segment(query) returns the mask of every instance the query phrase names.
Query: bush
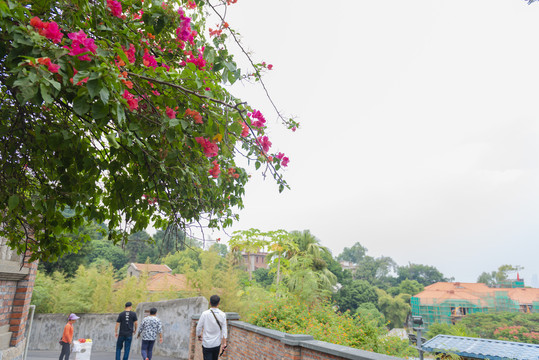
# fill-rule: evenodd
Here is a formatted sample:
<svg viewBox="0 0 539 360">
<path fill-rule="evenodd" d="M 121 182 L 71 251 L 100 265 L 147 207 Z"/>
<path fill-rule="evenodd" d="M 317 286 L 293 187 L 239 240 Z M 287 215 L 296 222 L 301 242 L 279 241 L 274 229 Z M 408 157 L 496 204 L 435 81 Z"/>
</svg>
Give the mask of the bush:
<svg viewBox="0 0 539 360">
<path fill-rule="evenodd" d="M 294 298 L 285 297 L 271 299 L 261 302 L 258 311 L 250 317 L 249 322 L 255 325 L 289 333 L 311 335 L 317 340 L 395 356 L 417 356 L 416 350 L 408 346 L 408 341 L 393 337 L 386 337 L 387 329 L 366 318 L 359 317 L 348 312 L 340 313 L 335 310 L 335 306 L 328 301 L 321 301 L 308 306 Z"/>
</svg>

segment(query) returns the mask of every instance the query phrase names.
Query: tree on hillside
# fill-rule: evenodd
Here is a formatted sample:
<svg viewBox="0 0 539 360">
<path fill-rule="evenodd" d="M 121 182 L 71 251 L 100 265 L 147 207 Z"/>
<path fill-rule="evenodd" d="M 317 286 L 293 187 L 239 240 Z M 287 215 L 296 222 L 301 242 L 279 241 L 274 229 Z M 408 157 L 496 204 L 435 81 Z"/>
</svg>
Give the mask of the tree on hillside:
<svg viewBox="0 0 539 360">
<path fill-rule="evenodd" d="M 271 144 L 263 114 L 229 92 L 227 85 L 245 78 L 264 85 L 261 75 L 272 68 L 264 63 L 255 63 L 249 56 L 250 70 L 241 71 L 227 48 L 227 38 L 237 42 L 238 36 L 224 19 L 231 1 L 173 0 L 169 1 L 111 0 L 98 2 L 87 0 L 46 1 L 0 0 L 0 160 L 0 202 L 5 206 L 1 220 L 0 235 L 9 239 L 9 245 L 20 252 L 31 251 L 31 259 L 55 259 L 62 254 L 77 251 L 88 237 L 74 241 L 67 236 L 87 221 L 108 224 L 108 238 L 116 242 L 125 240 L 127 235 L 146 229 L 152 223 L 161 230 L 172 224 L 182 227 L 186 224 L 202 222 L 211 227 L 230 227 L 243 205 L 243 197 L 249 176 L 246 170 L 236 164 L 236 155 L 246 156 L 254 167 L 273 177 L 281 191 L 288 186 L 278 171 L 290 161 L 283 153 L 270 153 Z M 220 19 L 216 29 L 206 29 L 209 13 Z M 295 130 L 299 124 L 276 113 L 288 129 Z M 61 213 L 68 207 L 75 212 L 71 217 Z"/>
<path fill-rule="evenodd" d="M 410 280 L 406 279 L 401 282 L 398 287 L 393 287 L 388 289 L 388 293 L 389 293 L 394 296 L 401 294 L 407 294 L 412 296 L 417 294 L 424 290 L 424 286 L 415 280 Z"/>
<path fill-rule="evenodd" d="M 449 280 L 444 277 L 442 273 L 433 266 L 418 264 L 414 264 L 410 263 L 405 266 L 399 266 L 397 269 L 399 283 L 407 279 L 410 280 L 415 280 L 421 284 L 427 286 L 433 284 L 437 282 L 443 282 Z"/>
<path fill-rule="evenodd" d="M 489 286 L 494 286 L 509 278 L 509 274 L 517 272 L 524 269 L 521 265 L 512 266 L 514 265 L 505 264 L 500 266 L 497 271 L 493 271 L 489 273 L 484 271 L 478 278 L 477 283 L 483 283 Z"/>
<path fill-rule="evenodd" d="M 348 261 L 357 264 L 359 264 L 367 252 L 367 249 L 358 242 L 356 242 L 353 246 L 349 248 L 347 247 L 344 248 L 341 254 L 338 255 L 337 258 L 338 261 Z"/>
<path fill-rule="evenodd" d="M 380 312 L 384 314 L 386 320 L 389 321 L 388 328 L 403 328 L 406 318 L 411 310 L 410 306 L 403 297 L 403 295 L 398 295 L 394 297 L 391 296 L 382 290 L 377 290 L 379 298 L 378 303 L 378 307 Z"/>
<path fill-rule="evenodd" d="M 378 296 L 373 285 L 364 280 L 355 280 L 342 285 L 342 286 L 333 297 L 337 305 L 342 312 L 349 310 L 354 314 L 360 305 L 366 303 L 378 304 Z"/>
<path fill-rule="evenodd" d="M 387 288 L 392 285 L 395 281 L 391 274 L 396 269 L 397 265 L 393 259 L 389 257 L 383 256 L 376 258 L 369 256 L 364 256 L 362 260 L 356 265 L 358 265 L 353 274 L 354 279 L 365 280 L 381 288 Z"/>
<path fill-rule="evenodd" d="M 104 230 L 103 226 L 93 223 L 85 223 L 78 228 L 76 232 L 68 234 L 67 235 L 71 240 L 73 242 L 84 242 L 80 250 L 76 253 L 67 253 L 60 257 L 59 257 L 57 261 L 44 261 L 39 264 L 39 269 L 44 271 L 47 274 L 51 274 L 55 271 L 60 271 L 69 277 L 73 277 L 80 265 L 87 265 L 93 262 L 92 254 L 98 241 L 104 237 Z M 63 214 L 69 214 L 68 216 L 75 212 L 67 211 Z M 88 242 L 84 239 L 89 239 L 92 240 Z"/>
</svg>

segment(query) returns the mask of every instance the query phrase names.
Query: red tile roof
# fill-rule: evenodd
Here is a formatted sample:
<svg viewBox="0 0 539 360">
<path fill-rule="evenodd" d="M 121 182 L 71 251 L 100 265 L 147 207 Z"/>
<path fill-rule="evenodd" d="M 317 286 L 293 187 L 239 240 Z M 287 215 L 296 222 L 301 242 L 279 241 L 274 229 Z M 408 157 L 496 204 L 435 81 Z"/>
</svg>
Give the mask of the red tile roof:
<svg viewBox="0 0 539 360">
<path fill-rule="evenodd" d="M 482 283 L 463 283 L 455 282 L 451 283 L 443 282 L 439 282 L 425 287 L 425 290 L 413 296 L 419 298 L 422 304 L 434 304 L 443 302 L 447 300 L 465 300 L 483 306 L 488 306 L 487 299 L 496 297 L 496 293 L 504 292 L 512 300 L 520 304 L 531 304 L 539 300 L 539 289 L 533 288 L 491 288 Z"/>
<path fill-rule="evenodd" d="M 132 263 L 131 263 L 135 268 L 136 269 L 140 271 L 154 272 L 167 273 L 171 273 L 172 271 L 167 265 L 155 264 Z"/>
</svg>

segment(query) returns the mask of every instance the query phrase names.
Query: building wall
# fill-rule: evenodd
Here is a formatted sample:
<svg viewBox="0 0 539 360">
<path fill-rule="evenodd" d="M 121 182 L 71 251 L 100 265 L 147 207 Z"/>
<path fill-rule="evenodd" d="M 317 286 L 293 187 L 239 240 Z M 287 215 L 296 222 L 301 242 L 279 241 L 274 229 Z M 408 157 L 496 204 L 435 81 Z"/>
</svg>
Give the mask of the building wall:
<svg viewBox="0 0 539 360">
<path fill-rule="evenodd" d="M 37 262 L 32 263 L 28 263 L 29 253 L 20 256 L 6 245 L 7 241 L 5 238 L 0 238 L 0 359 L 5 360 L 21 360 L 26 342 L 27 323 L 31 300 L 37 268 Z"/>
<path fill-rule="evenodd" d="M 312 336 L 289 334 L 256 326 L 239 321 L 239 316 L 235 313 L 227 313 L 228 331 L 228 346 L 226 352 L 228 359 L 241 360 L 282 360 L 286 359 L 299 360 L 341 360 L 345 359 L 356 360 L 395 360 L 399 358 L 314 340 Z M 196 337 L 196 327 L 200 314 L 192 318 L 191 327 L 189 353 L 189 360 L 202 360 L 202 350 L 201 343 Z"/>
</svg>

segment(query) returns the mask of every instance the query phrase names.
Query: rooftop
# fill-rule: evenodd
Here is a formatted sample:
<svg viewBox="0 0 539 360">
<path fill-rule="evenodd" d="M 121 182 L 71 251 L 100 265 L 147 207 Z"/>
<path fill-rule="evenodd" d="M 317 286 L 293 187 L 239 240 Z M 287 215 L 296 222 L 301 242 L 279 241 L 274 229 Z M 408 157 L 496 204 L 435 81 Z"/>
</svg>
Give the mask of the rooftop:
<svg viewBox="0 0 539 360">
<path fill-rule="evenodd" d="M 443 335 L 438 335 L 424 343 L 423 347 L 426 351 L 433 352 L 448 352 L 456 354 L 460 356 L 479 359 L 500 360 L 539 360 L 539 344 L 531 344 L 496 340 Z"/>
<path fill-rule="evenodd" d="M 157 264 L 153 264 L 135 263 L 131 263 L 131 264 L 135 269 L 139 271 L 156 272 L 171 273 L 172 271 L 167 265 Z"/>
</svg>

